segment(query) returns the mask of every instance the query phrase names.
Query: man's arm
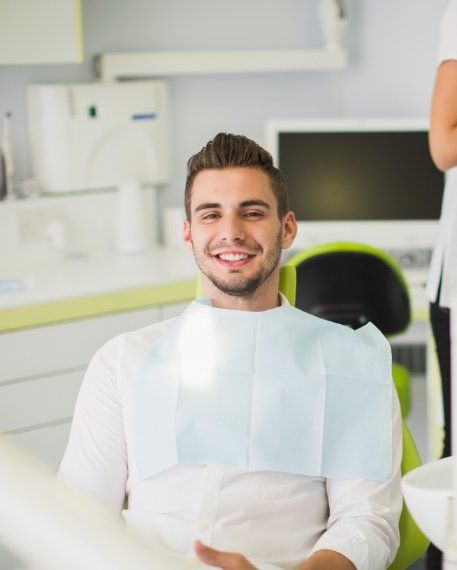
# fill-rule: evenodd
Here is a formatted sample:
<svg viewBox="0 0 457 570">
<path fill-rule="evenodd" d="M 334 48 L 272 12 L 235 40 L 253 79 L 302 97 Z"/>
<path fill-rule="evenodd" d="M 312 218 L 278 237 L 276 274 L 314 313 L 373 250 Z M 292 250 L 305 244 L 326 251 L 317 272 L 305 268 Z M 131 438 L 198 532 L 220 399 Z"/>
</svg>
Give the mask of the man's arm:
<svg viewBox="0 0 457 570">
<path fill-rule="evenodd" d="M 92 359 L 83 381 L 77 401 L 68 445 L 59 470 L 59 475 L 68 485 L 93 497 L 114 512 L 119 513 L 124 502 L 127 476 L 127 457 L 121 403 L 115 380 L 115 372 L 118 356 L 119 337 L 104 346 Z"/>
<path fill-rule="evenodd" d="M 386 568 L 394 559 L 399 543 L 399 534 L 398 523 L 403 503 L 400 486 L 401 476 L 402 440 L 401 412 L 395 388 L 392 386 L 392 445 L 393 455 L 391 480 L 383 483 L 365 479 L 347 480 L 327 479 L 327 491 L 330 513 L 326 532 L 322 535 L 313 548 L 309 560 L 318 552 L 332 550 L 344 556 L 359 570 L 374 570 Z"/>
</svg>

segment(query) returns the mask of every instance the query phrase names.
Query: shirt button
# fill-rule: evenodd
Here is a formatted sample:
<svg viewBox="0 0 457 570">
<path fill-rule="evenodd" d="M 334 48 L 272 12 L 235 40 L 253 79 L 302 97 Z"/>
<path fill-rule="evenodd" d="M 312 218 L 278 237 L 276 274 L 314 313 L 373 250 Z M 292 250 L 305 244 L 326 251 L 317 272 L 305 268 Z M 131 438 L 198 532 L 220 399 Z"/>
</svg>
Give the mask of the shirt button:
<svg viewBox="0 0 457 570">
<path fill-rule="evenodd" d="M 207 498 L 211 500 L 215 500 L 217 497 L 216 493 L 212 492 L 208 492 L 206 496 Z"/>
<path fill-rule="evenodd" d="M 206 531 L 208 530 L 210 525 L 206 522 L 202 522 L 201 524 L 200 522 L 199 529 L 202 531 Z"/>
</svg>

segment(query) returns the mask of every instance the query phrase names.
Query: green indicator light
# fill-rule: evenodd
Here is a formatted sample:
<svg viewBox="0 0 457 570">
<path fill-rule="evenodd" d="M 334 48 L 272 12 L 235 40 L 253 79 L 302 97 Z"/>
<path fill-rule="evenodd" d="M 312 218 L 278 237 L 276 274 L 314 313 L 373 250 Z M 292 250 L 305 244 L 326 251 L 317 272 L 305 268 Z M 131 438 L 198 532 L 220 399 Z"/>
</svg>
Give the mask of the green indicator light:
<svg viewBox="0 0 457 570">
<path fill-rule="evenodd" d="M 97 116 L 97 110 L 96 106 L 92 105 L 88 107 L 88 114 L 90 118 L 96 118 Z"/>
</svg>

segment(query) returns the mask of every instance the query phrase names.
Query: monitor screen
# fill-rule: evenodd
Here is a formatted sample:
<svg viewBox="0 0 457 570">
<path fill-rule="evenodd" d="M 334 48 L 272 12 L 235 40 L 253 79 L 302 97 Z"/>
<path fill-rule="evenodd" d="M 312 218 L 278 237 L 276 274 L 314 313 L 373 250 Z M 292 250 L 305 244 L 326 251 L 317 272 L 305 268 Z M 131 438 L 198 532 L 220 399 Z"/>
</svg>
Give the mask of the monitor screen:
<svg viewBox="0 0 457 570">
<path fill-rule="evenodd" d="M 408 131 L 364 131 L 278 132 L 278 165 L 287 183 L 291 207 L 300 221 L 398 220 L 433 220 L 439 218 L 445 176 L 434 165 L 431 159 L 428 146 L 428 134 L 426 130 Z"/>
</svg>

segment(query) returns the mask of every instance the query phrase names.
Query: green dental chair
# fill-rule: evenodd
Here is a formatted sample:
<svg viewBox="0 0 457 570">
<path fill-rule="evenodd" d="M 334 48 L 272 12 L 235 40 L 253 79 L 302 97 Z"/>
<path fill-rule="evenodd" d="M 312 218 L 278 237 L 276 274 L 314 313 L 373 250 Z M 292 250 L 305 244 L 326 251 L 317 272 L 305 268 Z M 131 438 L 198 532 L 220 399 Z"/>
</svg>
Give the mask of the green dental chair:
<svg viewBox="0 0 457 570">
<path fill-rule="evenodd" d="M 375 248 L 361 244 L 347 243 L 333 243 L 313 248 L 297 254 L 281 267 L 280 278 L 280 289 L 292 305 L 322 317 L 356 327 L 371 321 L 386 335 L 402 333 L 410 322 L 410 307 L 407 286 L 400 269 L 391 256 Z M 404 504 L 399 523 L 400 535 L 400 544 L 396 557 L 388 570 L 405 570 L 424 554 L 429 545 L 429 541 L 419 529 Z M 384 270 L 368 269 L 365 294 L 345 297 L 344 293 L 354 284 L 349 276 L 351 259 L 355 267 L 363 265 L 360 258 L 374 257 L 385 267 L 389 275 L 380 281 L 380 274 Z M 404 420 L 402 420 L 403 452 L 401 467 L 402 476 L 422 464 L 413 439 Z M 409 383 L 409 373 L 403 366 L 393 363 L 392 374 L 399 397 L 403 418 L 408 414 L 410 406 Z M 375 309 L 369 307 L 372 296 L 369 289 L 383 287 L 382 303 L 390 296 L 398 298 L 395 303 L 391 303 L 389 310 L 382 308 L 380 299 Z M 324 260 L 324 266 L 318 269 L 319 278 L 313 278 L 309 269 L 314 260 L 319 257 Z M 357 293 L 364 289 L 363 284 L 355 286 Z M 340 305 L 335 301 L 334 291 L 338 292 L 335 300 L 340 300 Z"/>
</svg>

